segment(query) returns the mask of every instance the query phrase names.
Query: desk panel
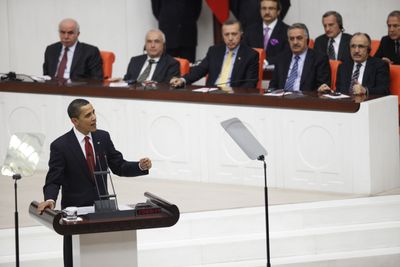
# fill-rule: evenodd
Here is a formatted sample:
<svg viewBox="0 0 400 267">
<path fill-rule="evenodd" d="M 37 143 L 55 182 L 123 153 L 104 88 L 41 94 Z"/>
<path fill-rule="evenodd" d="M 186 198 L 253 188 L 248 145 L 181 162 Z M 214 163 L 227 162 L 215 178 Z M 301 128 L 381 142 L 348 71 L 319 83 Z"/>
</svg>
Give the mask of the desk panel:
<svg viewBox="0 0 400 267">
<path fill-rule="evenodd" d="M 146 155 L 153 159 L 153 167 L 149 175 L 153 178 L 206 182 L 263 186 L 262 162 L 248 160 L 219 125 L 221 121 L 234 117 L 241 119 L 268 151 L 267 160 L 268 185 L 272 187 L 363 194 L 375 193 L 400 186 L 397 98 L 393 96 L 378 98 L 357 104 L 349 100 L 332 102 L 326 102 L 315 97 L 310 100 L 273 98 L 259 95 L 215 95 L 175 92 L 134 91 L 129 97 L 123 95 L 121 89 L 114 95 L 103 95 L 99 91 L 83 96 L 93 103 L 97 113 L 98 127 L 109 131 L 117 148 L 129 159 L 137 159 Z M 41 155 L 40 168 L 47 169 L 50 142 L 70 129 L 72 125 L 66 114 L 67 105 L 76 97 L 71 95 L 71 88 L 61 88 L 63 92 L 51 95 L 40 92 L 0 92 L 0 118 L 5 123 L 0 133 L 1 147 L 6 147 L 11 133 L 18 131 L 34 131 L 46 133 L 45 152 Z M 308 100 L 317 109 L 309 110 L 303 108 Z M 356 112 L 343 112 L 343 106 L 347 111 L 351 107 Z M 289 108 L 296 103 L 300 104 L 300 108 Z M 0 157 L 4 158 L 5 149 L 1 149 Z M 182 101 L 174 100 L 180 96 L 185 96 Z M 254 97 L 256 103 L 248 104 Z M 83 91 L 75 91 L 80 96 Z M 163 96 L 168 100 L 161 100 Z"/>
</svg>

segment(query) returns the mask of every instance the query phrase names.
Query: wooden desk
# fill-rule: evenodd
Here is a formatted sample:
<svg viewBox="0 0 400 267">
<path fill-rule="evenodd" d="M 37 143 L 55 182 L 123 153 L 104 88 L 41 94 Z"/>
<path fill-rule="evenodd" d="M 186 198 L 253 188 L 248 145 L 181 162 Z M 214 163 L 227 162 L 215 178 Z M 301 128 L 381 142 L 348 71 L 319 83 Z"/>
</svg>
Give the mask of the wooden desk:
<svg viewBox="0 0 400 267">
<path fill-rule="evenodd" d="M 110 88 L 101 84 L 58 85 L 53 83 L 0 83 L 0 117 L 5 123 L 0 133 L 0 142 L 5 147 L 11 133 L 25 131 L 46 133 L 46 141 L 40 164 L 45 170 L 48 160 L 50 142 L 71 128 L 71 124 L 66 114 L 66 109 L 70 101 L 77 97 L 84 97 L 93 103 L 97 113 L 98 127 L 110 131 L 115 145 L 129 159 L 136 159 L 146 155 L 152 158 L 154 164 L 149 176 L 161 179 L 169 179 L 263 186 L 263 173 L 261 163 L 248 160 L 221 127 L 219 122 L 236 116 L 243 121 L 268 151 L 268 184 L 272 187 L 367 194 L 383 191 L 400 185 L 397 98 L 392 95 L 380 98 L 370 97 L 365 101 L 358 104 L 354 99 L 333 100 L 319 98 L 315 92 L 281 97 L 269 97 L 260 95 L 257 89 L 235 89 L 233 94 L 221 92 L 192 93 L 192 87 L 172 91 L 167 85 L 159 85 L 158 90 L 145 90 L 141 87 L 121 88 Z"/>
</svg>

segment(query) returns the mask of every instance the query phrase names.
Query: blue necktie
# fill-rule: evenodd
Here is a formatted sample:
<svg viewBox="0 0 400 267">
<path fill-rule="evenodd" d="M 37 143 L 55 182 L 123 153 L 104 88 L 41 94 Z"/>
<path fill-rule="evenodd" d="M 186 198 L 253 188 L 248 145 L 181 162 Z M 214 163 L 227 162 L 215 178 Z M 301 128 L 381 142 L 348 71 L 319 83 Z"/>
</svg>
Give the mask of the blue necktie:
<svg viewBox="0 0 400 267">
<path fill-rule="evenodd" d="M 295 57 L 295 61 L 288 77 L 285 85 L 284 89 L 288 91 L 293 91 L 294 89 L 294 84 L 296 79 L 298 75 L 298 64 L 300 57 L 301 56 L 296 55 Z"/>
</svg>

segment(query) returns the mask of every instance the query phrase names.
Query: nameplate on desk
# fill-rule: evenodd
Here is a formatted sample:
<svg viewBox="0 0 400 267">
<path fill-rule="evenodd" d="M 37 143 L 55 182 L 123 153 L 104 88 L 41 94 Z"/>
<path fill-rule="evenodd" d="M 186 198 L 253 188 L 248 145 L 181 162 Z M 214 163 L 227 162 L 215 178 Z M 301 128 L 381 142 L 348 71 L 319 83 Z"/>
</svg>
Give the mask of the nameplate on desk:
<svg viewBox="0 0 400 267">
<path fill-rule="evenodd" d="M 279 90 L 273 90 L 275 91 L 268 92 L 263 95 L 268 96 L 280 96 L 291 95 L 292 93 L 291 91 Z"/>
<path fill-rule="evenodd" d="M 204 87 L 202 88 L 194 89 L 191 91 L 196 92 L 206 93 L 219 90 L 218 88 L 212 88 Z"/>
</svg>

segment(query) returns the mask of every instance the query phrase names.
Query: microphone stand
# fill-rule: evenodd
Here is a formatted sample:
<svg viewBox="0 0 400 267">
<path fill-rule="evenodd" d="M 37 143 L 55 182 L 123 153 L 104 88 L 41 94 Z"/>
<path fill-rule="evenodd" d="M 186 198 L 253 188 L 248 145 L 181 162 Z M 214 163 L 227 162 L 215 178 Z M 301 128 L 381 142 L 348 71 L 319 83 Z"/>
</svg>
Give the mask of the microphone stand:
<svg viewBox="0 0 400 267">
<path fill-rule="evenodd" d="M 268 198 L 268 191 L 267 180 L 266 163 L 264 155 L 260 155 L 257 159 L 261 161 L 263 161 L 264 173 L 264 188 L 265 208 L 265 213 L 266 233 L 266 245 L 267 263 L 267 267 L 271 267 L 270 256 L 269 228 L 269 217 Z"/>
<path fill-rule="evenodd" d="M 18 267 L 20 266 L 19 255 L 19 227 L 18 214 L 17 195 L 17 180 L 21 179 L 21 175 L 19 174 L 14 174 L 12 177 L 14 180 L 15 206 L 15 211 L 14 215 L 15 223 L 15 244 L 16 262 L 16 267 Z"/>
</svg>

